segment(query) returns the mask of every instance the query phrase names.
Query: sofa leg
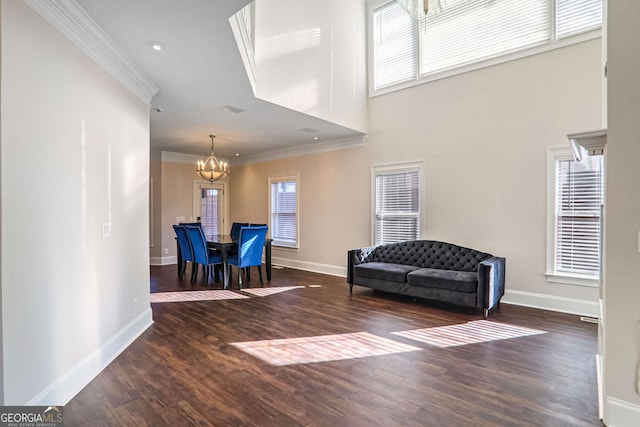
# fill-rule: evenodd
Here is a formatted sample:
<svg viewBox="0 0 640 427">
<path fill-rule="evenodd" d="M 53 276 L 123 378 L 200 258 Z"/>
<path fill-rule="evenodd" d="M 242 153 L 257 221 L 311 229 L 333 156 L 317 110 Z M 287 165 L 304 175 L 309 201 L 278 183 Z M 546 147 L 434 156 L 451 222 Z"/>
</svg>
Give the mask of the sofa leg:
<svg viewBox="0 0 640 427">
<path fill-rule="evenodd" d="M 349 284 L 350 294 L 352 294 L 353 284 Z"/>
<path fill-rule="evenodd" d="M 486 319 L 487 319 L 489 311 L 489 309 L 485 309 L 487 308 L 483 309 L 483 318 Z"/>
</svg>

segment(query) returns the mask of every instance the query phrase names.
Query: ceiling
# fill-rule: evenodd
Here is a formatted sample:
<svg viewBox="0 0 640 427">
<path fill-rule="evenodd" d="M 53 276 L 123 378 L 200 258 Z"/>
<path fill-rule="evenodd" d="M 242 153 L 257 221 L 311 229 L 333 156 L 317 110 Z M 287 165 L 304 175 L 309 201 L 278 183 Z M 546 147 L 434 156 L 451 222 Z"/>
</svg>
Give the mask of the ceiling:
<svg viewBox="0 0 640 427">
<path fill-rule="evenodd" d="M 151 102 L 151 152 L 167 151 L 206 156 L 210 150 L 210 134 L 217 135 L 215 142 L 216 155 L 227 159 L 232 163 L 242 163 L 243 158 L 274 152 L 280 153 L 323 142 L 361 136 L 359 132 L 255 98 L 229 24 L 229 17 L 247 4 L 250 0 L 190 0 L 186 1 L 164 0 L 76 0 L 98 25 L 160 89 Z M 165 45 L 161 52 L 151 49 L 149 41 L 158 41 Z M 243 110 L 236 114 L 228 106 Z M 306 129 L 318 129 L 313 135 Z"/>
</svg>

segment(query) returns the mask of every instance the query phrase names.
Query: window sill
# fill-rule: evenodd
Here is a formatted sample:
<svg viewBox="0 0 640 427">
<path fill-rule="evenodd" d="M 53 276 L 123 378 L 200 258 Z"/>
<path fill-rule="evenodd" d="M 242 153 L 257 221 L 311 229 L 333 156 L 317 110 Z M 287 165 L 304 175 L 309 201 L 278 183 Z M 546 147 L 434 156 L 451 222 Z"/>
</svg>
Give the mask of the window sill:
<svg viewBox="0 0 640 427">
<path fill-rule="evenodd" d="M 565 274 L 555 273 L 546 273 L 547 282 L 589 287 L 599 287 L 600 283 L 599 279 L 590 278 L 585 276 Z"/>
<path fill-rule="evenodd" d="M 298 246 L 288 245 L 280 243 L 272 242 L 272 248 L 280 250 L 288 251 L 293 252 L 298 252 L 299 248 Z"/>
</svg>

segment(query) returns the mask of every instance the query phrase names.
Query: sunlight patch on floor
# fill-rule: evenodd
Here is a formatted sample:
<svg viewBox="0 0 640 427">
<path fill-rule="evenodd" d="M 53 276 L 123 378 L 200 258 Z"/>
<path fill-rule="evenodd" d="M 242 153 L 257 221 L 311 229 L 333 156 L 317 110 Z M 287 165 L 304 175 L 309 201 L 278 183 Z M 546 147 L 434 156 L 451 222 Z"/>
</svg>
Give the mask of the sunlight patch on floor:
<svg viewBox="0 0 640 427">
<path fill-rule="evenodd" d="M 394 332 L 392 334 L 400 336 L 416 341 L 442 348 L 456 346 L 466 345 L 491 341 L 507 339 L 543 334 L 548 332 L 500 323 L 483 320 L 479 320 L 460 324 L 440 327 Z"/>
<path fill-rule="evenodd" d="M 296 289 L 304 288 L 306 286 L 290 286 L 286 287 L 280 287 L 258 288 L 244 288 L 240 290 L 244 293 L 248 293 L 252 295 L 261 297 L 275 294 L 291 290 Z"/>
<path fill-rule="evenodd" d="M 181 302 L 201 301 L 212 300 L 246 299 L 250 297 L 228 290 L 204 290 L 202 291 L 188 291 L 172 292 L 154 293 L 150 294 L 150 303 Z"/>
<path fill-rule="evenodd" d="M 323 362 L 402 353 L 421 350 L 423 349 L 377 336 L 367 332 L 319 336 L 246 342 L 232 343 L 237 348 L 272 365 L 277 366 Z"/>
</svg>

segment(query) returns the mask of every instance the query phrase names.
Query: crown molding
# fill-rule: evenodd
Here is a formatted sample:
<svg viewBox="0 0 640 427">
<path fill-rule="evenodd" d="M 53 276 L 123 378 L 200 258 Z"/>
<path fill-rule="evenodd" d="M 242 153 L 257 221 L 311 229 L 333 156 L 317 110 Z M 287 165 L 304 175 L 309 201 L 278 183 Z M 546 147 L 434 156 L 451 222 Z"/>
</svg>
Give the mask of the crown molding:
<svg viewBox="0 0 640 427">
<path fill-rule="evenodd" d="M 74 0 L 24 0 L 22 1 L 50 24 L 107 72 L 147 105 L 150 106 L 151 99 L 159 90 L 156 84 L 130 59 L 126 55 L 117 45 Z"/>
<path fill-rule="evenodd" d="M 229 162 L 232 167 L 272 160 L 299 156 L 347 149 L 364 147 L 366 135 L 361 135 L 356 137 L 337 139 L 309 145 L 282 148 L 244 157 L 241 159 L 236 158 Z M 150 161 L 157 161 L 177 163 L 185 163 L 194 164 L 203 159 L 202 156 L 190 154 L 166 151 L 151 152 L 150 157 Z"/>
<path fill-rule="evenodd" d="M 230 163 L 231 167 L 279 159 L 299 156 L 347 149 L 364 147 L 367 135 L 363 134 L 355 137 L 344 138 L 326 141 L 320 143 L 316 142 L 308 144 L 272 150 L 236 159 Z"/>
<path fill-rule="evenodd" d="M 203 156 L 194 155 L 190 154 L 174 152 L 166 151 L 161 151 L 159 154 L 159 160 L 164 162 L 181 163 L 194 164 L 194 168 L 197 162 L 202 160 Z M 152 157 L 158 157 L 157 155 Z"/>
</svg>

